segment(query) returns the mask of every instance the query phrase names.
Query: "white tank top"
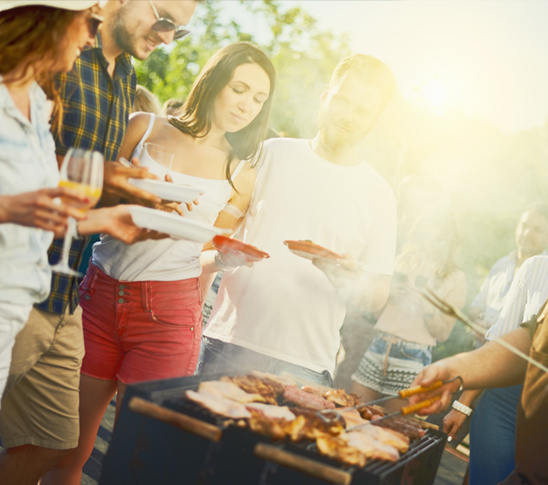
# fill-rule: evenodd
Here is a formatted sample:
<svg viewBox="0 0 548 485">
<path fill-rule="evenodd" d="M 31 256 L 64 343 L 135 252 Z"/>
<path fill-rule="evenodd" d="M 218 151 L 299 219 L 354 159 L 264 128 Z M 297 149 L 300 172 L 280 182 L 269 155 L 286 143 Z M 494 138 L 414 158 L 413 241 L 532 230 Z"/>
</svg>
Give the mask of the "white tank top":
<svg viewBox="0 0 548 485">
<path fill-rule="evenodd" d="M 113 278 L 122 281 L 176 281 L 196 277 L 202 273 L 199 259 L 203 244 L 198 242 L 171 239 L 142 241 L 132 245 L 128 245 L 102 233 L 100 240 L 93 247 L 92 263 Z M 186 184 L 200 188 L 203 192 L 199 199 L 199 204 L 189 211 L 183 203 L 184 217 L 213 225 L 219 213 L 226 205 L 232 194 L 232 188 L 227 180 L 207 179 L 169 171 L 175 183 Z M 132 157 L 139 157 L 145 143 L 154 125 L 155 115 L 151 115 L 151 120 L 142 138 L 133 152 Z M 231 177 L 234 181 L 245 164 L 245 160 L 241 160 Z M 165 172 L 165 168 L 160 166 L 159 170 Z M 148 160 L 147 165 L 156 163 Z M 150 166 L 150 171 L 155 171 L 154 167 Z"/>
</svg>

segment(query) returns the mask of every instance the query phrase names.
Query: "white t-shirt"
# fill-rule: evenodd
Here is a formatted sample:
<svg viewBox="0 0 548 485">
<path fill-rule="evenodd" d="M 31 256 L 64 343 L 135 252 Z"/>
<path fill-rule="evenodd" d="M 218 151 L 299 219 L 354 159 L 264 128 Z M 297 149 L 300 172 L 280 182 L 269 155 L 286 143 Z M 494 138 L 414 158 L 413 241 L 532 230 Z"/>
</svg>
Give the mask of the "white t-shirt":
<svg viewBox="0 0 548 485">
<path fill-rule="evenodd" d="M 348 253 L 361 262 L 369 272 L 392 275 L 396 240 L 396 204 L 392 189 L 382 177 L 365 163 L 349 167 L 336 165 L 318 156 L 310 147 L 308 140 L 276 139 L 265 142 L 258 176 L 245 224 L 241 232 L 243 241 L 269 253 L 271 257 L 250 267 L 243 266 L 224 274 L 210 320 L 204 335 L 320 372 L 326 369 L 333 372 L 340 340 L 339 331 L 345 317 L 345 297 L 330 284 L 326 276 L 308 260 L 295 255 L 283 244 L 284 240 L 307 239 L 339 253 Z"/>
</svg>

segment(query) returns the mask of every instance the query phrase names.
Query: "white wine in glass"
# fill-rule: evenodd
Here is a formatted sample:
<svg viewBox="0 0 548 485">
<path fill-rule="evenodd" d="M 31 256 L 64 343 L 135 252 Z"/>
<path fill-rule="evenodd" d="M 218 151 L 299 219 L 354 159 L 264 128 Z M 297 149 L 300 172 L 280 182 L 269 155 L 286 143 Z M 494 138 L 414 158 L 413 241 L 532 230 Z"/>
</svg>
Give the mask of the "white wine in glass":
<svg viewBox="0 0 548 485">
<path fill-rule="evenodd" d="M 87 197 L 88 203 L 80 202 L 76 203 L 72 199 L 62 201 L 76 208 L 84 214 L 96 205 L 101 196 L 103 183 L 103 166 L 104 162 L 103 157 L 100 153 L 81 149 L 69 149 L 62 164 L 60 172 L 60 187 L 66 187 L 76 191 Z M 62 254 L 58 263 L 52 267 L 52 271 L 77 277 L 81 277 L 83 275 L 69 267 L 69 254 L 73 238 L 76 234 L 76 222 L 73 218 L 69 218 L 67 232 L 64 239 Z"/>
</svg>

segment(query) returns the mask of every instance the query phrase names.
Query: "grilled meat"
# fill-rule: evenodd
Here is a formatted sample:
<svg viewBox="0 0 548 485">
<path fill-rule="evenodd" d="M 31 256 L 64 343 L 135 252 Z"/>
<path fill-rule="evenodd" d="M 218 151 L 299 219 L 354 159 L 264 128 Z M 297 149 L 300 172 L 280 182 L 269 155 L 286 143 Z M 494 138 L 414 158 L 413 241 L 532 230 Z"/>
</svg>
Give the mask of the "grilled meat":
<svg viewBox="0 0 548 485">
<path fill-rule="evenodd" d="M 241 389 L 241 388 L 232 382 L 212 381 L 205 381 L 199 384 L 198 394 L 206 394 L 212 397 L 221 396 L 241 403 L 256 402 L 265 402 L 265 399 L 259 394 L 250 394 Z"/>
<path fill-rule="evenodd" d="M 357 405 L 361 403 L 361 398 L 355 394 L 347 394 L 344 389 L 331 389 L 326 392 L 322 395 L 325 399 L 334 403 L 339 406 L 344 407 L 352 407 Z"/>
<path fill-rule="evenodd" d="M 332 391 L 333 389 L 329 387 L 317 384 L 312 384 L 310 385 L 305 385 L 301 387 L 302 390 L 315 395 L 322 397 L 329 391 Z"/>
<path fill-rule="evenodd" d="M 340 438 L 325 434 L 317 437 L 316 442 L 317 448 L 320 453 L 333 459 L 336 461 L 355 466 L 361 467 L 365 466 L 367 460 L 365 455 L 358 449 L 350 445 L 344 440 Z"/>
<path fill-rule="evenodd" d="M 330 409 L 334 409 L 335 405 L 331 402 L 319 396 L 307 392 L 292 386 L 284 386 L 283 396 L 284 402 L 292 403 L 302 408 L 317 410 Z"/>
<path fill-rule="evenodd" d="M 399 457 L 398 450 L 392 446 L 376 440 L 370 434 L 359 431 L 341 434 L 340 438 L 345 441 L 348 445 L 357 449 L 367 458 L 391 461 L 397 461 Z"/>
<path fill-rule="evenodd" d="M 275 405 L 277 404 L 277 399 L 282 396 L 284 385 L 267 377 L 260 378 L 260 377 L 253 375 L 247 375 L 243 376 L 223 377 L 220 380 L 224 382 L 231 382 L 239 387 L 244 391 L 253 394 L 255 393 L 261 395 L 267 403 Z"/>
<path fill-rule="evenodd" d="M 365 427 L 347 434 L 357 433 L 361 433 L 374 439 L 379 442 L 396 448 L 400 453 L 404 453 L 408 450 L 410 441 L 408 437 L 396 431 L 388 429 L 382 428 L 379 426 L 363 426 Z"/>
<path fill-rule="evenodd" d="M 400 416 L 396 416 L 376 423 L 374 419 L 371 423 L 382 428 L 386 428 L 392 430 L 397 431 L 406 436 L 412 440 L 419 439 L 425 435 L 425 431 L 419 424 Z"/>
<path fill-rule="evenodd" d="M 292 413 L 287 406 L 280 406 L 267 404 L 257 403 L 248 403 L 245 408 L 253 413 L 251 414 L 255 414 L 254 412 L 260 413 L 261 416 L 266 419 L 284 419 L 287 421 L 291 421 L 295 419 L 295 414 Z"/>
<path fill-rule="evenodd" d="M 213 396 L 188 390 L 186 393 L 186 397 L 216 414 L 227 417 L 236 419 L 239 418 L 250 418 L 251 414 L 245 407 L 244 405 L 235 401 L 219 396 Z"/>
</svg>

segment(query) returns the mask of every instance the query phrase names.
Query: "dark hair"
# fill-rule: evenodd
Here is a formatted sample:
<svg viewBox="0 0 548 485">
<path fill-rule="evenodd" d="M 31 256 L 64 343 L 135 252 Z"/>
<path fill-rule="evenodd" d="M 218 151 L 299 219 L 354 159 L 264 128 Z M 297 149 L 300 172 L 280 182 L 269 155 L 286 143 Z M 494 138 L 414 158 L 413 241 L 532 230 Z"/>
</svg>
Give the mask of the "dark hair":
<svg viewBox="0 0 548 485">
<path fill-rule="evenodd" d="M 275 85 L 276 74 L 273 65 L 264 52 L 254 45 L 248 42 L 240 42 L 226 46 L 213 55 L 205 65 L 192 87 L 188 97 L 177 115 L 168 117 L 169 122 L 183 132 L 195 137 L 202 137 L 208 134 L 211 128 L 214 102 L 217 96 L 230 81 L 236 68 L 243 64 L 256 64 L 264 70 L 270 79 L 270 87 L 269 96 L 258 115 L 249 125 L 235 133 L 227 133 L 226 137 L 231 146 L 231 150 L 228 156 L 225 172 L 228 179 L 233 188 L 230 166 L 236 160 L 252 158 L 258 152 L 260 142 L 264 140 L 268 129 L 269 117 Z"/>
<path fill-rule="evenodd" d="M 46 93 L 48 97 L 54 101 L 54 119 L 58 121 L 61 116 L 62 106 L 59 94 L 53 84 L 54 67 L 57 52 L 65 37 L 65 33 L 72 22 L 83 11 L 73 11 L 43 6 L 24 6 L 0 12 L 0 74 L 4 75 L 13 71 L 18 68 L 22 68 L 18 79 L 23 79 L 31 68 L 40 69 L 35 72 L 35 77 Z"/>
<path fill-rule="evenodd" d="M 360 76 L 363 82 L 379 89 L 383 95 L 384 107 L 388 104 L 393 97 L 396 91 L 396 82 L 393 74 L 389 68 L 381 61 L 373 56 L 362 54 L 353 54 L 340 62 L 334 70 L 329 83 L 330 86 L 338 84 L 347 72 L 353 72 Z"/>
</svg>

